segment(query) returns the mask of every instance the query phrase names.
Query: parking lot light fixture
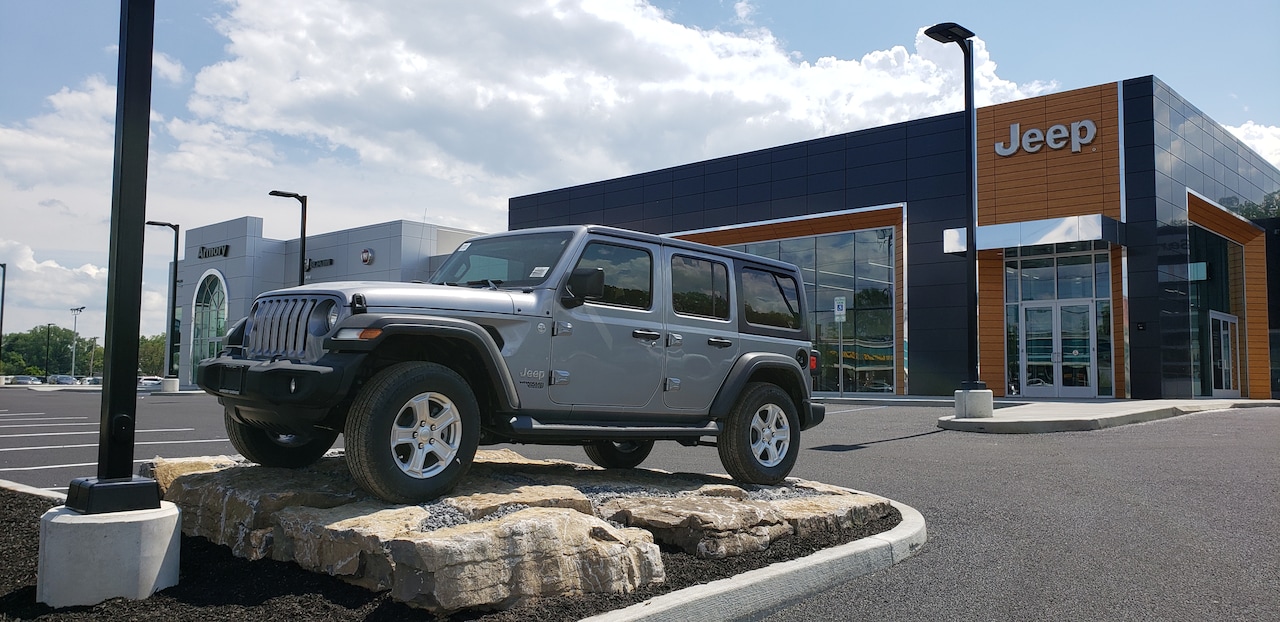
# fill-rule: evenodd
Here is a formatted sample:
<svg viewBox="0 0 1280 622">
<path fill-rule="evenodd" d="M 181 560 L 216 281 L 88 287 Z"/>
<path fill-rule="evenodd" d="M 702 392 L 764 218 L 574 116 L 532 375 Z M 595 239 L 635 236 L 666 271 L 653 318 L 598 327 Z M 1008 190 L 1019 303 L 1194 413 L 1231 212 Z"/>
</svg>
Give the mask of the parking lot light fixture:
<svg viewBox="0 0 1280 622">
<path fill-rule="evenodd" d="M 935 25 L 925 30 L 926 35 L 941 43 L 955 43 L 962 49 L 964 64 L 964 112 L 965 124 L 967 205 L 966 212 L 966 282 L 967 339 L 966 355 L 967 377 L 956 393 L 957 405 L 957 417 L 991 417 L 990 391 L 979 375 L 977 310 L 978 300 L 977 289 L 978 253 L 976 237 L 978 218 L 976 113 L 974 79 L 973 32 L 952 21 Z"/>
<path fill-rule="evenodd" d="M 85 310 L 86 306 L 82 306 L 69 309 L 73 316 L 73 338 L 71 346 L 71 350 L 72 354 L 70 375 L 74 378 L 76 376 L 75 372 L 76 354 L 76 344 L 78 341 L 78 315 Z"/>
<path fill-rule="evenodd" d="M 295 193 L 276 190 L 271 190 L 268 195 L 278 197 L 293 198 L 299 201 L 301 206 L 301 220 L 299 256 L 298 285 L 305 285 L 306 259 L 306 233 L 307 211 L 307 196 Z"/>
</svg>

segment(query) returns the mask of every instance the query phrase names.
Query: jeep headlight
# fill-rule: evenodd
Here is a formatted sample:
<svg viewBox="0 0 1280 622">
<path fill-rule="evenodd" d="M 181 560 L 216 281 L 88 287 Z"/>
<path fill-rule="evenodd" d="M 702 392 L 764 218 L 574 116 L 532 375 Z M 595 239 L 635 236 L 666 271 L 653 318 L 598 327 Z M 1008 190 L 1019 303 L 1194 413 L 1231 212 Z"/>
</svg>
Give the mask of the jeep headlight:
<svg viewBox="0 0 1280 622">
<path fill-rule="evenodd" d="M 315 306 L 309 319 L 309 323 L 312 334 L 321 336 L 329 333 L 337 323 L 339 314 L 339 308 L 333 300 L 324 300 Z"/>
</svg>

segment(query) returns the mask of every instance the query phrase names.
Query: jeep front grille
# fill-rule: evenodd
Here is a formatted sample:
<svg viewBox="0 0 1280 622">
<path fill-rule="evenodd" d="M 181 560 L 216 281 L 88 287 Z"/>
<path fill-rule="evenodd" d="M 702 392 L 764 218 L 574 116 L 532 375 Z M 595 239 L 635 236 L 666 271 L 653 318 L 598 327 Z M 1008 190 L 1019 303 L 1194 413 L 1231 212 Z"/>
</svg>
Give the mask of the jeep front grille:
<svg viewBox="0 0 1280 622">
<path fill-rule="evenodd" d="M 307 359 L 308 328 L 313 310 L 321 303 L 330 298 L 313 296 L 290 296 L 258 299 L 251 312 L 244 340 L 245 353 L 254 358 L 268 358 L 278 356 L 291 359 Z"/>
</svg>

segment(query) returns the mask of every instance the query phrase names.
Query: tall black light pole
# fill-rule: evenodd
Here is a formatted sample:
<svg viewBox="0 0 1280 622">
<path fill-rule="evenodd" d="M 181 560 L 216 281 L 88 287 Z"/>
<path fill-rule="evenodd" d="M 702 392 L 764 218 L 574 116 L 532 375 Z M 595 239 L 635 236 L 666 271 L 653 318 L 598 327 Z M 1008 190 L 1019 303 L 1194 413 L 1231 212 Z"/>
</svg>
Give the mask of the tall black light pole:
<svg viewBox="0 0 1280 622">
<path fill-rule="evenodd" d="M 968 318 L 967 355 L 968 379 L 960 385 L 962 390 L 985 390 L 988 386 L 978 376 L 978 336 L 977 315 L 978 305 L 977 282 L 978 269 L 976 236 L 978 209 L 977 186 L 977 160 L 976 111 L 974 93 L 974 67 L 972 39 L 975 33 L 955 23 L 949 22 L 935 25 L 925 30 L 925 34 L 936 41 L 943 43 L 955 43 L 963 50 L 966 143 L 969 151 L 967 159 L 966 176 L 969 203 L 966 230 L 966 256 L 968 261 L 966 285 Z"/>
<path fill-rule="evenodd" d="M 170 227 L 174 234 L 172 265 L 171 263 L 166 331 L 165 372 L 165 377 L 176 377 L 172 356 L 173 350 L 178 337 L 175 324 L 177 284 L 177 268 L 179 248 L 179 239 L 180 225 L 172 223 L 159 221 L 146 221 L 146 225 Z"/>
<path fill-rule="evenodd" d="M 299 201 L 301 205 L 301 220 L 299 260 L 298 285 L 305 285 L 306 257 L 306 229 L 307 207 L 307 196 L 294 193 L 274 190 L 269 192 L 270 196 L 293 198 Z"/>
<path fill-rule="evenodd" d="M 51 375 L 50 368 L 50 353 L 51 331 L 51 327 L 56 323 L 46 323 L 46 352 L 44 368 L 44 372 L 47 380 L 49 375 Z"/>
<path fill-rule="evenodd" d="M 78 316 L 87 307 L 83 306 L 69 309 L 73 316 L 73 332 L 72 351 L 71 368 L 70 375 L 74 378 L 76 374 L 75 373 L 76 354 L 78 338 Z"/>
<path fill-rule="evenodd" d="M 3 329 L 3 317 L 5 297 L 7 293 L 7 264 L 0 262 L 0 354 L 3 350 L 3 340 L 4 336 Z"/>
</svg>

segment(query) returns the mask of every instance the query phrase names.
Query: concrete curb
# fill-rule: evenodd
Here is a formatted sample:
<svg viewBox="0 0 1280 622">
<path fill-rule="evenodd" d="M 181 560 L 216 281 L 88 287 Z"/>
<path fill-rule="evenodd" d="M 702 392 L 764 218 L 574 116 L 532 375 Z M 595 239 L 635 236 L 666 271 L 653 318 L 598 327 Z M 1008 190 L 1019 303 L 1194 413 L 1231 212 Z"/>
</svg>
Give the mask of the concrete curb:
<svg viewBox="0 0 1280 622">
<path fill-rule="evenodd" d="M 66 494 L 53 491 L 44 490 L 8 480 L 0 479 L 0 488 L 61 501 L 66 501 Z"/>
<path fill-rule="evenodd" d="M 823 550 L 803 558 L 774 564 L 767 567 L 662 595 L 628 607 L 584 619 L 593 622 L 670 621 L 759 619 L 799 601 L 863 575 L 885 569 L 915 554 L 927 539 L 925 519 L 917 510 L 904 504 L 890 501 L 902 515 L 902 522 L 892 530 L 843 545 Z"/>
</svg>

